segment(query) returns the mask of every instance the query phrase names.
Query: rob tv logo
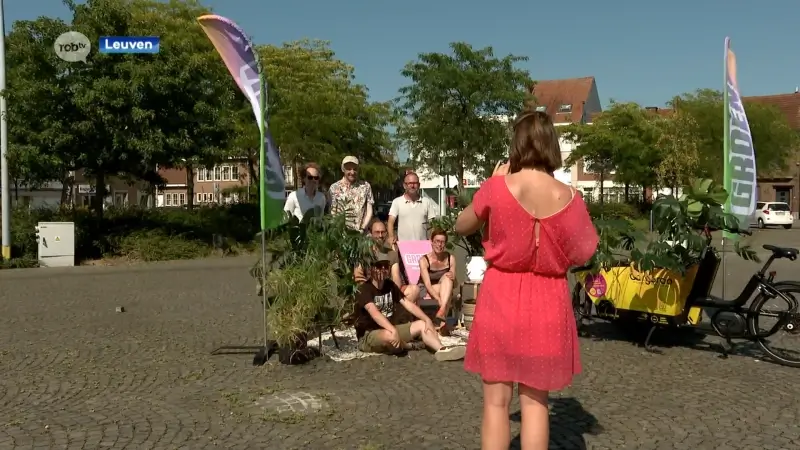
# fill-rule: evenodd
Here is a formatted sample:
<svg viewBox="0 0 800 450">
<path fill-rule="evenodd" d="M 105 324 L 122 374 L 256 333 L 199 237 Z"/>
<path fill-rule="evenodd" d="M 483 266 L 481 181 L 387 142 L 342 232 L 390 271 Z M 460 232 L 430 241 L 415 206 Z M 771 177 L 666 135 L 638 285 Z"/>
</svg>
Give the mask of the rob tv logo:
<svg viewBox="0 0 800 450">
<path fill-rule="evenodd" d="M 159 53 L 160 41 L 160 37 L 148 36 L 123 36 L 102 36 L 99 40 L 99 52 L 106 54 L 152 54 Z"/>
</svg>

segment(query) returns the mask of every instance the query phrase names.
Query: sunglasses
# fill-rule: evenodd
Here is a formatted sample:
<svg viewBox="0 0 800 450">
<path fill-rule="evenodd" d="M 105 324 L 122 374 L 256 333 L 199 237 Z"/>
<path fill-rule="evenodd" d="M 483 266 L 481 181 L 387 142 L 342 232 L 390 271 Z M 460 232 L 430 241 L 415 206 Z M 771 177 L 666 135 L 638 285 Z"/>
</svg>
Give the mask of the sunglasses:
<svg viewBox="0 0 800 450">
<path fill-rule="evenodd" d="M 320 176 L 314 176 L 308 175 L 306 178 L 309 180 L 314 180 L 316 181 L 320 179 Z"/>
</svg>

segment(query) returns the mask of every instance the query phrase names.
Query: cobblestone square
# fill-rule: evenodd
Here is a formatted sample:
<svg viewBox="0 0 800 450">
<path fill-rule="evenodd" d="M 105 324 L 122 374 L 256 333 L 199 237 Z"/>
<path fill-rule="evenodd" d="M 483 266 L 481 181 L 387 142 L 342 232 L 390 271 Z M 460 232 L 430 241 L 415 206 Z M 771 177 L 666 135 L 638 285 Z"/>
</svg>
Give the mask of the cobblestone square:
<svg viewBox="0 0 800 450">
<path fill-rule="evenodd" d="M 260 305 L 247 271 L 253 258 L 232 258 L 119 267 L 94 267 L 0 271 L 0 449 L 244 449 L 356 449 L 479 449 L 481 400 L 479 379 L 463 371 L 461 363 L 436 363 L 425 351 L 405 357 L 374 357 L 338 363 L 321 358 L 301 367 L 281 366 L 274 360 L 264 367 L 253 367 L 251 349 L 238 354 L 211 355 L 210 350 L 223 345 L 255 346 L 260 341 Z M 585 370 L 571 388 L 552 396 L 551 449 L 800 449 L 800 372 L 764 361 L 757 352 L 745 345 L 725 361 L 709 346 L 716 340 L 688 335 L 655 337 L 664 354 L 649 354 L 605 323 L 593 324 L 593 337 L 580 339 Z M 728 264 L 728 296 L 739 289 L 756 267 L 739 261 Z M 789 261 L 776 265 L 784 280 L 799 271 Z M 512 414 L 513 435 L 518 434 L 519 412 Z"/>
</svg>

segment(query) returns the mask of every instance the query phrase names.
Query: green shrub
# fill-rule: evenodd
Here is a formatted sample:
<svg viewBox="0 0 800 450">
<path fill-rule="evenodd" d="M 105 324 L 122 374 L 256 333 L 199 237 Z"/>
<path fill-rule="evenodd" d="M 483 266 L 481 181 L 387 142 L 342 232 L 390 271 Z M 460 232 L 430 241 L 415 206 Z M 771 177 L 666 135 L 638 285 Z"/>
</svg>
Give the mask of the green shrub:
<svg viewBox="0 0 800 450">
<path fill-rule="evenodd" d="M 0 269 L 30 268 L 34 268 L 39 266 L 38 261 L 34 258 L 24 257 L 26 258 L 13 258 L 9 260 L 4 260 L 0 257 Z"/>
<path fill-rule="evenodd" d="M 190 210 L 183 208 L 110 208 L 104 212 L 102 219 L 84 208 L 56 210 L 42 209 L 17 209 L 13 211 L 11 220 L 12 236 L 12 257 L 33 260 L 37 257 L 37 242 L 34 228 L 38 222 L 74 222 L 76 231 L 75 242 L 76 261 L 92 260 L 110 256 L 125 257 L 148 261 L 193 258 L 209 254 L 213 250 L 215 239 L 229 250 L 254 249 L 253 239 L 260 230 L 258 205 L 245 203 L 224 206 L 200 207 Z"/>
<path fill-rule="evenodd" d="M 602 204 L 595 202 L 588 204 L 588 210 L 592 218 L 617 219 L 634 220 L 643 218 L 645 216 L 637 206 L 625 203 L 606 203 Z"/>
<path fill-rule="evenodd" d="M 128 258 L 147 262 L 188 259 L 194 259 L 208 256 L 211 250 L 210 246 L 200 241 L 188 239 L 184 236 L 176 235 L 170 236 L 159 230 L 151 231 L 137 231 L 121 237 L 116 245 L 116 256 L 123 256 Z"/>
</svg>

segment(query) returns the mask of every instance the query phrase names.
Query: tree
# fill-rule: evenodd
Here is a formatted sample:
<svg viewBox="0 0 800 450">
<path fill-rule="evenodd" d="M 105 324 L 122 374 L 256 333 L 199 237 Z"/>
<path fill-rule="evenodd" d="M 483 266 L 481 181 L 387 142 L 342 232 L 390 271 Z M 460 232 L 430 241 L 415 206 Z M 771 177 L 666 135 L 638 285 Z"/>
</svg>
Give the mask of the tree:
<svg viewBox="0 0 800 450">
<path fill-rule="evenodd" d="M 269 125 L 280 149 L 283 162 L 295 168 L 305 162 L 314 161 L 322 166 L 326 183 L 339 177 L 341 160 L 345 155 L 354 155 L 360 159 L 363 176 L 378 186 L 391 184 L 396 177 L 394 152 L 388 128 L 394 121 L 388 104 L 369 102 L 366 87 L 354 83 L 353 67 L 336 58 L 327 41 L 304 40 L 276 46 L 262 46 L 258 49 L 269 85 Z M 239 152 L 248 155 L 251 176 L 256 180 L 258 137 L 249 105 L 243 103 L 238 111 L 235 145 Z"/>
<path fill-rule="evenodd" d="M 701 131 L 697 123 L 692 116 L 680 110 L 678 110 L 666 117 L 658 117 L 655 122 L 659 133 L 656 143 L 656 147 L 660 160 L 655 168 L 658 184 L 663 187 L 668 187 L 675 191 L 678 187 L 689 183 L 690 179 L 696 174 L 699 162 L 699 150 L 702 144 L 702 140 L 700 136 Z"/>
<path fill-rule="evenodd" d="M 20 161 L 30 160 L 37 155 L 46 155 L 52 159 L 48 164 L 54 178 L 63 179 L 64 172 L 81 169 L 95 178 L 96 192 L 93 209 L 101 216 L 107 176 L 115 176 L 159 182 L 156 165 L 177 165 L 192 158 L 207 160 L 218 158 L 229 126 L 222 112 L 232 96 L 231 83 L 216 57 L 213 48 L 196 25 L 195 17 L 208 11 L 195 1 L 173 1 L 167 4 L 151 0 L 90 0 L 80 6 L 69 0 L 65 0 L 73 15 L 71 26 L 60 20 L 47 18 L 15 23 L 8 38 L 8 84 L 10 140 L 19 152 L 27 152 L 27 157 L 17 156 Z M 152 35 L 163 36 L 166 44 L 158 55 L 120 55 L 91 53 L 86 64 L 65 62 L 56 57 L 52 47 L 55 37 L 68 29 L 81 32 L 92 42 L 98 42 L 100 36 Z"/>
<path fill-rule="evenodd" d="M 578 123 L 560 127 L 559 131 L 564 138 L 574 142 L 576 146 L 564 164 L 569 167 L 581 161 L 587 169 L 599 175 L 601 203 L 604 192 L 603 182 L 613 176 L 614 180 L 624 185 L 626 202 L 630 200 L 630 186 L 641 186 L 644 195 L 648 187 L 652 187 L 656 178 L 656 169 L 660 162 L 660 154 L 656 146 L 659 131 L 654 121 L 658 118 L 635 103 L 616 103 L 612 101 L 609 109 L 600 114 L 591 124 Z"/>
<path fill-rule="evenodd" d="M 456 174 L 460 181 L 466 171 L 488 175 L 497 160 L 504 158 L 508 152 L 509 130 L 507 121 L 520 111 L 529 95 L 527 90 L 534 84 L 528 72 L 514 66 L 528 58 L 511 55 L 496 58 L 492 48 L 475 49 L 467 43 L 450 43 L 452 54 L 434 53 L 421 53 L 417 60 L 408 63 L 401 73 L 412 83 L 400 89 L 400 97 L 397 101 L 398 111 L 405 119 L 398 132 L 409 149 L 411 160 L 422 167 L 439 175 Z"/>
<path fill-rule="evenodd" d="M 602 205 L 604 201 L 604 183 L 617 167 L 618 155 L 616 144 L 616 137 L 612 129 L 601 121 L 597 120 L 593 124 L 581 123 L 575 123 L 559 128 L 560 136 L 576 145 L 565 162 L 565 166 L 570 167 L 576 164 L 583 164 L 584 169 L 598 175 L 599 193 L 599 200 Z"/>
<path fill-rule="evenodd" d="M 58 180 L 64 182 L 65 189 L 70 166 L 61 157 L 67 149 L 76 145 L 68 124 L 71 115 L 69 84 L 63 75 L 68 69 L 67 64 L 56 57 L 53 51 L 52 44 L 59 35 L 68 30 L 68 26 L 62 20 L 43 17 L 36 20 L 15 22 L 11 32 L 6 39 L 8 87 L 3 94 L 7 99 L 7 109 L 10 176 L 18 184 L 33 188 L 48 181 Z M 66 188 L 62 193 L 62 201 L 65 197 Z"/>
<path fill-rule="evenodd" d="M 709 89 L 701 89 L 693 93 L 684 94 L 672 100 L 669 104 L 672 108 L 682 111 L 691 116 L 696 124 L 700 141 L 698 149 L 699 163 L 698 167 L 699 175 L 717 180 L 722 180 L 723 170 L 723 143 L 724 135 L 723 96 L 722 92 Z M 796 149 L 798 141 L 797 132 L 791 128 L 784 114 L 774 106 L 767 104 L 745 100 L 745 109 L 750 127 L 755 149 L 757 166 L 761 173 L 768 173 L 784 169 L 786 162 Z"/>
</svg>

